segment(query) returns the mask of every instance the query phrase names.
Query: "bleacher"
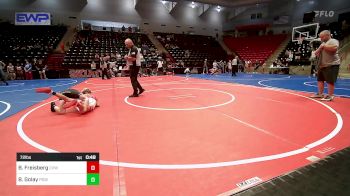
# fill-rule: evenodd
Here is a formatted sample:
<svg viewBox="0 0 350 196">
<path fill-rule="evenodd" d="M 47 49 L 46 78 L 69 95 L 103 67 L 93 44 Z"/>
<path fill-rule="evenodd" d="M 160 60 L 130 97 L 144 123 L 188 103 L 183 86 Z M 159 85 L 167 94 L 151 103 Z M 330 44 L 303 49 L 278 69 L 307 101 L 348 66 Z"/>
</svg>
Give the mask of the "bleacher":
<svg viewBox="0 0 350 196">
<path fill-rule="evenodd" d="M 7 23 L 0 23 L 0 59 L 3 59 L 6 63 L 11 62 L 15 65 L 19 64 L 23 64 L 25 59 L 29 59 L 31 61 L 35 58 L 39 59 L 43 59 L 45 63 L 48 54 L 54 49 L 55 49 L 65 33 L 67 29 L 65 26 L 17 26 Z"/>
<path fill-rule="evenodd" d="M 224 42 L 231 50 L 235 51 L 240 58 L 241 60 L 254 62 L 258 61 L 259 62 L 263 62 L 267 60 L 267 59 L 278 47 L 287 37 L 287 35 L 285 34 L 281 34 L 277 35 L 269 35 L 249 37 L 242 37 L 236 38 L 228 36 L 224 37 Z"/>
<path fill-rule="evenodd" d="M 309 41 L 303 40 L 301 43 L 295 42 L 290 41 L 284 51 L 280 54 L 278 58 L 284 65 L 288 63 L 288 65 L 309 65 L 310 63 L 310 59 L 312 48 Z M 292 52 L 293 56 L 293 58 L 289 59 L 289 52 Z M 315 47 L 317 48 L 319 44 L 317 45 L 316 46 L 317 42 L 314 43 Z"/>
<path fill-rule="evenodd" d="M 203 65 L 204 59 L 208 59 L 207 60 L 210 65 L 214 60 L 227 60 L 227 55 L 218 42 L 212 36 L 194 35 L 182 34 L 162 33 L 156 32 L 154 34 L 167 50 L 174 60 L 178 63 L 183 62 L 186 67 L 202 67 Z"/>
<path fill-rule="evenodd" d="M 108 55 L 119 53 L 122 57 L 127 53 L 127 49 L 125 48 L 124 41 L 127 38 L 131 38 L 136 46 L 140 48 L 146 63 L 149 65 L 155 64 L 158 57 L 156 53 L 153 45 L 147 36 L 147 35 L 139 33 L 112 32 L 102 31 L 95 31 L 83 30 L 77 33 L 76 38 L 66 55 L 63 62 L 63 67 L 71 69 L 90 69 L 90 65 L 92 61 L 96 61 L 95 62 L 99 68 L 99 59 L 94 58 L 96 54 L 101 57 L 107 54 Z M 124 62 L 123 58 L 116 62 L 118 66 L 123 66 L 125 62 Z"/>
</svg>

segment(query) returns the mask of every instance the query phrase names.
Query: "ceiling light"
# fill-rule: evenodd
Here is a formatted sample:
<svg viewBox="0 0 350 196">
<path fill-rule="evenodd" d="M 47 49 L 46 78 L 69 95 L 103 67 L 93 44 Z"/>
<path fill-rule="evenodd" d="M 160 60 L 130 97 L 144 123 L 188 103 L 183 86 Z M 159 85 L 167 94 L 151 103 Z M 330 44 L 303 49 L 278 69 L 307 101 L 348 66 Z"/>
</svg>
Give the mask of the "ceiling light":
<svg viewBox="0 0 350 196">
<path fill-rule="evenodd" d="M 221 11 L 221 7 L 219 6 L 218 5 L 216 9 L 219 13 Z"/>
<path fill-rule="evenodd" d="M 195 4 L 192 0 L 191 7 L 194 8 L 195 8 Z"/>
<path fill-rule="evenodd" d="M 161 1 L 163 5 L 164 4 L 167 2 L 163 0 Z"/>
</svg>

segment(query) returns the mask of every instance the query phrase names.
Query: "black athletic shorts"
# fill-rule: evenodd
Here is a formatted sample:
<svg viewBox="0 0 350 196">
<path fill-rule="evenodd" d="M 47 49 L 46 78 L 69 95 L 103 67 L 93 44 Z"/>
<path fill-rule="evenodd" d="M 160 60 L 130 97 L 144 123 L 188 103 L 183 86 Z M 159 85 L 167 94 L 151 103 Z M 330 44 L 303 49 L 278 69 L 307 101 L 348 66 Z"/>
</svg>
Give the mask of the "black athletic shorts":
<svg viewBox="0 0 350 196">
<path fill-rule="evenodd" d="M 319 68 L 318 72 L 317 81 L 326 81 L 328 83 L 335 83 L 337 79 L 339 71 L 339 66 L 341 65 L 334 65 L 327 67 Z"/>
<path fill-rule="evenodd" d="M 80 91 L 73 89 L 68 89 L 62 92 L 61 93 L 66 96 L 70 98 L 77 99 L 80 97 L 78 96 L 82 93 Z"/>
</svg>

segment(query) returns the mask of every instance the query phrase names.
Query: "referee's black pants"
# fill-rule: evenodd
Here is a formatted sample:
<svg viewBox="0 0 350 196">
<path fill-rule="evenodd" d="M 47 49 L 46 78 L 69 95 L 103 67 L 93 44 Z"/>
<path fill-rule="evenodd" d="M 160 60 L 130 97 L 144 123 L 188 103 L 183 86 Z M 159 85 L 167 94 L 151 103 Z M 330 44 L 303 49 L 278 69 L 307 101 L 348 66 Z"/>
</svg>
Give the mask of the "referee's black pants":
<svg viewBox="0 0 350 196">
<path fill-rule="evenodd" d="M 232 70 L 232 76 L 236 76 L 236 74 L 238 71 L 238 65 L 232 65 L 231 68 L 232 66 L 231 70 L 232 68 L 231 72 Z"/>
<path fill-rule="evenodd" d="M 106 69 L 102 69 L 102 78 L 103 80 L 106 76 L 107 79 L 110 79 L 110 76 L 109 78 L 107 71 L 109 71 L 105 68 Z"/>
<path fill-rule="evenodd" d="M 140 67 L 138 66 L 130 66 L 130 79 L 133 89 L 133 95 L 138 95 L 138 92 L 142 90 L 143 89 L 141 85 L 140 84 L 137 79 Z"/>
</svg>

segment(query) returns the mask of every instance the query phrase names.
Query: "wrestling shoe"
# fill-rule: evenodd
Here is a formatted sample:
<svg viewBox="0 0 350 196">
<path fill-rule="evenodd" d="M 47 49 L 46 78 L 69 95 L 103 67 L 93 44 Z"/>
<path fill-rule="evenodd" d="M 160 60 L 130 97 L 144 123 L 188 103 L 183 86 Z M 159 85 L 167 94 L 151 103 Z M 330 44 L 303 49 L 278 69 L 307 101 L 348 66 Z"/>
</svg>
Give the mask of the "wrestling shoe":
<svg viewBox="0 0 350 196">
<path fill-rule="evenodd" d="M 141 95 L 145 90 L 146 89 L 142 89 L 140 90 L 138 95 Z"/>
<path fill-rule="evenodd" d="M 52 89 L 49 87 L 39 87 L 41 88 L 37 88 L 34 90 L 38 93 L 45 93 L 49 94 L 52 93 Z"/>
<path fill-rule="evenodd" d="M 129 98 L 136 97 L 138 97 L 138 94 L 133 94 L 129 96 Z"/>
<path fill-rule="evenodd" d="M 331 101 L 336 97 L 328 95 L 326 96 L 319 100 L 322 101 Z"/>
<path fill-rule="evenodd" d="M 322 94 L 317 94 L 319 93 L 315 94 L 309 97 L 312 98 L 324 98 L 324 95 Z"/>
<path fill-rule="evenodd" d="M 51 103 L 51 112 L 55 112 L 55 107 L 54 109 L 55 105 L 55 102 L 51 102 L 50 105 Z"/>
</svg>

